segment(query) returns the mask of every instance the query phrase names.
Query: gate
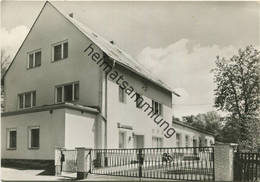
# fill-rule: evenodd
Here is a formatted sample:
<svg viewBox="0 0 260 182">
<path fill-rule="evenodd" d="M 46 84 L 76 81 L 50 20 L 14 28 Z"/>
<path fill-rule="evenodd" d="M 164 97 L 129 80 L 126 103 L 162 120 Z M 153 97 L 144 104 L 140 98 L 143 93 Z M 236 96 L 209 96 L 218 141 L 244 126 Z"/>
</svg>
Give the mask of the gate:
<svg viewBox="0 0 260 182">
<path fill-rule="evenodd" d="M 234 175 L 235 181 L 252 182 L 260 181 L 260 153 L 246 153 L 236 152 L 234 158 Z"/>
<path fill-rule="evenodd" d="M 211 147 L 184 147 L 182 148 L 152 148 L 130 149 L 93 149 L 91 155 L 91 168 L 90 172 L 94 174 L 131 177 L 164 179 L 183 180 L 213 181 L 214 181 L 214 149 Z"/>
<path fill-rule="evenodd" d="M 76 173 L 77 171 L 77 152 L 76 150 L 72 150 L 62 149 L 61 152 L 62 170 L 63 172 L 67 172 Z"/>
</svg>

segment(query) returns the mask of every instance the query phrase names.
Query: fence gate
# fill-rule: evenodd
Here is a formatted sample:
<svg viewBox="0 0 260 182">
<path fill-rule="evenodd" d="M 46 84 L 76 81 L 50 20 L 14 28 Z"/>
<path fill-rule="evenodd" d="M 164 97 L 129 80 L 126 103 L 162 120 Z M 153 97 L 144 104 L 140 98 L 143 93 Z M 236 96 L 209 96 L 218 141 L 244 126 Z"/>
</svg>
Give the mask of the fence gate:
<svg viewBox="0 0 260 182">
<path fill-rule="evenodd" d="M 252 182 L 260 181 L 260 153 L 244 153 L 236 152 L 234 158 L 234 175 L 235 181 Z"/>
<path fill-rule="evenodd" d="M 77 171 L 77 152 L 76 150 L 72 150 L 62 149 L 61 152 L 62 169 L 63 172 L 67 172 L 76 173 Z"/>
<path fill-rule="evenodd" d="M 108 175 L 119 176 L 134 177 L 153 178 L 162 179 L 185 180 L 212 181 L 214 181 L 214 149 L 211 147 L 186 147 L 184 148 L 153 148 L 131 149 L 93 149 L 91 155 L 91 173 L 95 174 Z"/>
</svg>

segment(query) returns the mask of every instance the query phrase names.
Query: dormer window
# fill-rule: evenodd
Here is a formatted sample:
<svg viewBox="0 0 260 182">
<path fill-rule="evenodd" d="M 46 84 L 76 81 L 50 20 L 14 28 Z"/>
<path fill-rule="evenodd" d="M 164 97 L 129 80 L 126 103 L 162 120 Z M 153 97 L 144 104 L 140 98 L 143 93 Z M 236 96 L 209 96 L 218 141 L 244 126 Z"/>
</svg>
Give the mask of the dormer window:
<svg viewBox="0 0 260 182">
<path fill-rule="evenodd" d="M 18 108 L 20 109 L 31 108 L 35 106 L 36 106 L 36 91 L 29 91 L 31 92 L 27 92 L 20 94 L 18 94 Z"/>
<path fill-rule="evenodd" d="M 68 57 L 68 41 L 66 40 L 67 41 L 63 41 L 52 45 L 52 60 L 53 62 L 65 59 Z"/>
<path fill-rule="evenodd" d="M 162 115 L 162 104 L 159 103 L 153 100 L 152 103 L 153 112 L 159 115 Z"/>
<path fill-rule="evenodd" d="M 28 53 L 27 69 L 29 69 L 41 66 L 41 50 L 36 50 Z"/>
<path fill-rule="evenodd" d="M 79 100 L 79 83 L 77 82 L 73 83 L 63 85 L 57 86 L 56 87 L 56 98 L 55 102 L 58 103 L 67 102 L 71 102 Z"/>
</svg>

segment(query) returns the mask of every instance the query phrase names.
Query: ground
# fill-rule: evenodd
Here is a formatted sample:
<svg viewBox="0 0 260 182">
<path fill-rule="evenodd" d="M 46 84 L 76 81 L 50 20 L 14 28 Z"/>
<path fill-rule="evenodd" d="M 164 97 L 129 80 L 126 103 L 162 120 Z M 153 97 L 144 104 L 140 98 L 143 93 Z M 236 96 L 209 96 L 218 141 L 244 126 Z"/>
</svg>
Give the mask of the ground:
<svg viewBox="0 0 260 182">
<path fill-rule="evenodd" d="M 61 176 L 54 176 L 42 174 L 44 170 L 27 170 L 23 169 L 7 168 L 3 168 L 2 166 L 1 171 L 1 178 L 3 181 L 6 180 L 10 181 L 10 180 L 14 181 L 18 180 L 25 181 L 74 181 L 76 177 L 76 173 L 65 173 L 63 172 Z M 81 180 L 82 181 L 140 181 L 140 179 L 139 178 L 127 177 L 105 176 L 106 175 L 95 175 L 89 174 L 87 179 Z M 142 179 L 141 179 L 141 181 L 166 181 L 164 180 Z"/>
</svg>

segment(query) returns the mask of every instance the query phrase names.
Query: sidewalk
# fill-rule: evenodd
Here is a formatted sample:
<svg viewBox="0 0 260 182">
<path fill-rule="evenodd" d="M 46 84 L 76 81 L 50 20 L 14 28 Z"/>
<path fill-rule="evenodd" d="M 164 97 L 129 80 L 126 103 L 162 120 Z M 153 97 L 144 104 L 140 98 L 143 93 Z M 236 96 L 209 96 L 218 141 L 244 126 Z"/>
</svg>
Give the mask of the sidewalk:
<svg viewBox="0 0 260 182">
<path fill-rule="evenodd" d="M 61 176 L 51 176 L 42 174 L 44 170 L 27 170 L 21 169 L 7 168 L 3 168 L 2 166 L 1 171 L 1 179 L 4 181 L 75 181 L 76 179 L 76 173 L 65 173 L 63 172 Z M 139 178 L 127 177 L 112 176 L 102 175 L 97 175 L 89 174 L 87 179 L 77 181 L 110 181 L 108 182 L 116 181 L 125 181 L 123 182 L 130 181 L 169 181 L 173 182 L 175 180 L 163 180 L 157 179 L 143 178 L 140 180 Z"/>
</svg>

